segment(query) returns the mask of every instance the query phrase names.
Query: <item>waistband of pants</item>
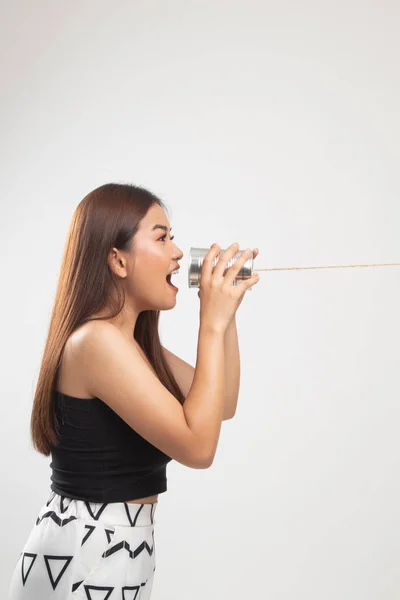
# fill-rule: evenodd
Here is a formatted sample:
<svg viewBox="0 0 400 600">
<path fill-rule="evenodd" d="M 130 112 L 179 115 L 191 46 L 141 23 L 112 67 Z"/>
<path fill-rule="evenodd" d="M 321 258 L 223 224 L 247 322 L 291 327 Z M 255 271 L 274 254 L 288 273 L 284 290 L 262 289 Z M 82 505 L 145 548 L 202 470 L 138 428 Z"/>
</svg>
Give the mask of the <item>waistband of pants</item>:
<svg viewBox="0 0 400 600">
<path fill-rule="evenodd" d="M 65 520 L 77 518 L 87 521 L 100 522 L 104 524 L 133 527 L 155 525 L 154 515 L 159 501 L 151 503 L 132 503 L 124 502 L 98 503 L 66 497 L 52 491 L 46 503 L 42 508 L 38 517 L 38 522 L 45 513 L 53 512 L 55 518 Z"/>
</svg>

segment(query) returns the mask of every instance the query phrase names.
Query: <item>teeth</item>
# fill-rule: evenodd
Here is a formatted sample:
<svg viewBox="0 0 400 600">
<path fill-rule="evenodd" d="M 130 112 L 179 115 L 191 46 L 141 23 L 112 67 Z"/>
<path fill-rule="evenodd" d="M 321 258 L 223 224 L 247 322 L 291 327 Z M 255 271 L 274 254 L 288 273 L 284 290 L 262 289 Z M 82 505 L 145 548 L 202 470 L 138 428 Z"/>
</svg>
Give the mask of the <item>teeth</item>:
<svg viewBox="0 0 400 600">
<path fill-rule="evenodd" d="M 171 275 L 174 274 L 179 274 L 180 269 L 176 269 L 178 270 L 173 271 L 170 273 Z"/>
</svg>

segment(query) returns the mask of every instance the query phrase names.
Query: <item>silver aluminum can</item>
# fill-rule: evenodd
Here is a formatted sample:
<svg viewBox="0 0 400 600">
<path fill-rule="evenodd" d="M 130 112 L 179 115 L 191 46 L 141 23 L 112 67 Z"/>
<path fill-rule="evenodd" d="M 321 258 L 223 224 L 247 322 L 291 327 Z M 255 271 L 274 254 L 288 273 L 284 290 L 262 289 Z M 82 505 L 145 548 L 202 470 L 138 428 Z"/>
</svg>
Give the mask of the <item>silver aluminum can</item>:
<svg viewBox="0 0 400 600">
<path fill-rule="evenodd" d="M 203 248 L 191 247 L 189 255 L 188 278 L 188 282 L 189 288 L 199 288 L 200 286 L 201 270 L 204 258 L 211 248 Z M 243 280 L 247 279 L 252 276 L 254 262 L 253 255 L 252 253 L 248 259 L 237 274 L 233 283 L 235 287 Z M 228 262 L 223 274 L 225 275 L 227 271 L 244 251 L 240 249 Z M 216 256 L 213 262 L 212 269 L 213 270 L 217 263 L 220 255 L 224 252 L 224 249 L 220 249 L 220 254 Z M 248 290 L 253 290 L 251 286 Z"/>
</svg>

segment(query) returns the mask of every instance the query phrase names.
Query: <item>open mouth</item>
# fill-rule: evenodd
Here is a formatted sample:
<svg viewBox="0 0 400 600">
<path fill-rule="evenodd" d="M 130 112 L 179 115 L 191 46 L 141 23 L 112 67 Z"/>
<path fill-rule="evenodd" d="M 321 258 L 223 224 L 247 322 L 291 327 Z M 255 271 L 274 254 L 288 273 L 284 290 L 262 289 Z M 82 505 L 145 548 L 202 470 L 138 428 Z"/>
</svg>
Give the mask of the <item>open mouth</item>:
<svg viewBox="0 0 400 600">
<path fill-rule="evenodd" d="M 171 287 L 175 290 L 178 290 L 178 288 L 172 284 L 171 279 L 171 274 L 168 274 L 166 278 L 166 280 L 170 287 Z"/>
</svg>

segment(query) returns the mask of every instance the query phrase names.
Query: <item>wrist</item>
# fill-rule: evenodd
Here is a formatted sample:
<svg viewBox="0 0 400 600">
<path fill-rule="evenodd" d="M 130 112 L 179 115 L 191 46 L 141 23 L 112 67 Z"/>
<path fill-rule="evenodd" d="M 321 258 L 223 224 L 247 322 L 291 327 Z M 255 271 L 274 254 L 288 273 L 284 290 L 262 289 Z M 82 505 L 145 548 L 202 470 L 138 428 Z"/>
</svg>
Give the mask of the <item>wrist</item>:
<svg viewBox="0 0 400 600">
<path fill-rule="evenodd" d="M 225 333 L 225 329 L 209 323 L 200 323 L 199 332 L 208 335 L 222 336 L 223 337 Z"/>
</svg>

